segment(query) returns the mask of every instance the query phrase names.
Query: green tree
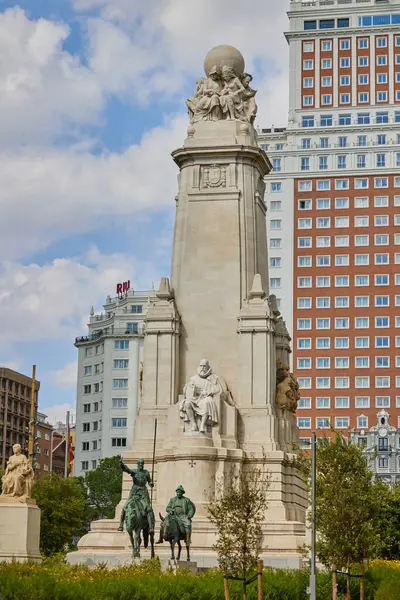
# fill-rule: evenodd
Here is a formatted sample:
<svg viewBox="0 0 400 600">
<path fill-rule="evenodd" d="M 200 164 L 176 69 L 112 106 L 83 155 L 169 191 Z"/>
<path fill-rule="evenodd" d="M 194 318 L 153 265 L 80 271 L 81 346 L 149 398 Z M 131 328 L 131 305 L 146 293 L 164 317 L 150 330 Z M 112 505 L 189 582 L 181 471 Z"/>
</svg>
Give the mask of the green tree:
<svg viewBox="0 0 400 600">
<path fill-rule="evenodd" d="M 41 525 L 40 542 L 41 552 L 46 556 L 63 551 L 67 544 L 71 544 L 73 537 L 81 533 L 86 520 L 86 499 L 81 485 L 73 478 L 65 478 L 53 473 L 39 478 L 33 488 L 32 494 L 41 510 Z"/>
<path fill-rule="evenodd" d="M 379 498 L 372 479 L 372 474 L 368 469 L 365 456 L 359 447 L 348 443 L 341 434 L 336 434 L 334 440 L 324 438 L 319 440 L 317 452 L 317 504 L 316 508 L 317 544 L 318 557 L 324 565 L 333 571 L 333 599 L 336 600 L 336 569 L 345 569 L 347 573 L 347 599 L 350 600 L 350 570 L 356 565 L 361 569 L 360 600 L 363 600 L 364 578 L 364 561 L 377 555 L 379 548 L 379 533 L 378 518 Z"/>
<path fill-rule="evenodd" d="M 216 498 L 210 501 L 208 508 L 209 519 L 217 528 L 217 541 L 213 548 L 217 553 L 219 564 L 226 576 L 235 576 L 243 579 L 243 600 L 247 599 L 246 581 L 255 568 L 262 549 L 262 523 L 265 519 L 267 507 L 268 491 L 271 477 L 265 467 L 265 458 L 260 466 L 248 465 L 242 467 L 239 473 L 231 473 L 228 486 L 218 482 Z"/>
<path fill-rule="evenodd" d="M 90 520 L 102 518 L 114 518 L 115 508 L 121 499 L 122 479 L 123 474 L 119 463 L 120 459 L 119 455 L 114 457 L 106 458 L 101 460 L 98 467 L 94 470 L 87 472 L 85 478 L 85 485 L 87 489 L 87 494 L 90 516 Z"/>
<path fill-rule="evenodd" d="M 386 560 L 400 560 L 400 484 L 393 487 L 384 484 L 379 479 L 376 483 L 376 491 L 379 498 L 379 504 L 378 525 L 380 534 L 381 544 L 379 553 L 379 557 Z"/>
</svg>

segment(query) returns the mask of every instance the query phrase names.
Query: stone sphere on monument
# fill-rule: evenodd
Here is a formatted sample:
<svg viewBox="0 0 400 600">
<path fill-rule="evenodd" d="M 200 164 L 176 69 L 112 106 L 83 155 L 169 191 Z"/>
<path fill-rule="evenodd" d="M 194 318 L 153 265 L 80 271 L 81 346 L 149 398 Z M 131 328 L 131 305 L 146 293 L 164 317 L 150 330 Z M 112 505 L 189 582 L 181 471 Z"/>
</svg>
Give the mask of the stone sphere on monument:
<svg viewBox="0 0 400 600">
<path fill-rule="evenodd" d="M 204 62 L 204 69 L 207 77 L 214 66 L 221 68 L 227 66 L 232 67 L 236 74 L 240 75 L 244 72 L 245 66 L 245 62 L 243 56 L 237 49 L 232 46 L 226 45 L 219 45 L 210 50 L 207 55 Z"/>
</svg>

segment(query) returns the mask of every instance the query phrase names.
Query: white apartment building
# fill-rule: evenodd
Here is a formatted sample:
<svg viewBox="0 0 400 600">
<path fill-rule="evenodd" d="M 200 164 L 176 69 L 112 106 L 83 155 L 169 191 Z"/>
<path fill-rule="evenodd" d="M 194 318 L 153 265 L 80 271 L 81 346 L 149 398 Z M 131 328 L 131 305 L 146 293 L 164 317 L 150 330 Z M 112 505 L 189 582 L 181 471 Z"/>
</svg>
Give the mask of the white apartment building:
<svg viewBox="0 0 400 600">
<path fill-rule="evenodd" d="M 115 298 L 107 297 L 103 313 L 95 315 L 92 307 L 88 329 L 88 335 L 76 338 L 75 345 L 78 349 L 78 364 L 75 453 L 75 476 L 84 476 L 86 472 L 97 467 L 100 459 L 117 455 L 132 445 L 133 428 L 140 401 L 140 384 L 143 356 L 144 318 L 148 304 L 156 292 L 136 292 L 131 289 L 126 293 Z"/>
<path fill-rule="evenodd" d="M 275 169 L 267 179 L 268 230 L 270 257 L 270 289 L 276 296 L 293 340 L 293 369 L 303 390 L 298 410 L 298 427 L 306 446 L 313 429 L 327 433 L 334 427 L 345 431 L 367 429 L 375 422 L 377 409 L 389 411 L 392 423 L 400 424 L 400 0 L 290 0 L 289 30 L 285 35 L 289 45 L 289 113 L 286 127 L 259 130 L 259 143 L 267 152 Z"/>
</svg>

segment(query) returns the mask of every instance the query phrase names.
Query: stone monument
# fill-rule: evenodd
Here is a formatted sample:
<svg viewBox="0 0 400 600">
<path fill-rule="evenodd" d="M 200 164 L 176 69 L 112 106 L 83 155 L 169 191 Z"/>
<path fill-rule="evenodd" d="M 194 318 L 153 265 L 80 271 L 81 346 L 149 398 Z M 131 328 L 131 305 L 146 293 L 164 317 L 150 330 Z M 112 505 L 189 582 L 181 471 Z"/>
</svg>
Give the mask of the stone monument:
<svg viewBox="0 0 400 600">
<path fill-rule="evenodd" d="M 34 472 L 32 466 L 22 451 L 20 444 L 14 444 L 13 449 L 13 454 L 8 461 L 2 483 L 2 493 L 0 497 L 0 562 L 24 561 L 41 562 L 41 557 L 39 548 L 40 534 L 40 510 L 36 505 L 35 500 L 30 497 L 32 486 L 34 482 Z"/>
<path fill-rule="evenodd" d="M 273 481 L 264 527 L 263 555 L 268 565 L 296 567 L 302 563 L 298 548 L 305 540 L 306 493 L 297 467 L 294 447 L 298 439 L 295 415 L 298 392 L 295 381 L 288 371 L 290 338 L 273 296 L 269 296 L 268 257 L 266 225 L 265 180 L 272 167 L 267 155 L 258 145 L 253 123 L 256 115 L 255 91 L 250 87 L 252 77 L 246 73 L 244 60 L 239 51 L 230 46 L 219 46 L 210 51 L 205 60 L 205 76 L 197 80 L 193 97 L 187 100 L 190 121 L 184 145 L 171 154 L 180 171 L 173 244 L 171 278 L 162 278 L 156 297 L 148 308 L 146 319 L 142 400 L 135 427 L 133 448 L 123 456 L 130 465 L 141 455 L 149 465 L 152 461 L 154 422 L 158 423 L 155 463 L 154 514 L 163 511 L 177 485 L 182 483 L 196 506 L 191 539 L 192 557 L 201 566 L 215 566 L 216 558 L 211 549 L 215 539 L 215 532 L 207 517 L 207 505 L 216 492 L 217 483 L 228 481 L 232 469 L 243 469 L 266 456 Z M 127 551 L 126 539 L 117 531 L 119 514 L 129 491 L 124 480 L 122 501 L 117 509 L 116 520 L 93 523 L 91 532 L 78 543 L 79 551 L 70 557 L 70 561 L 94 560 L 122 561 Z"/>
</svg>

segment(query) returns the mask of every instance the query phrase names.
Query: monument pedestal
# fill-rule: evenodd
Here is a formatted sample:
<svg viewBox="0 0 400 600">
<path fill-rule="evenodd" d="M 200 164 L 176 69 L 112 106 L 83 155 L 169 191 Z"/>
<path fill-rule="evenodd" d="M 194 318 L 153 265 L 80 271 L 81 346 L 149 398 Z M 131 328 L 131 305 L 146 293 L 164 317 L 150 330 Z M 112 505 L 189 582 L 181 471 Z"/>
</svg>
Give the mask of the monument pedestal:
<svg viewBox="0 0 400 600">
<path fill-rule="evenodd" d="M 30 562 L 41 563 L 41 558 L 39 546 L 40 536 L 40 510 L 36 505 L 35 501 L 31 499 L 22 502 L 18 498 L 4 496 L 0 498 L 0 562 Z"/>
</svg>

